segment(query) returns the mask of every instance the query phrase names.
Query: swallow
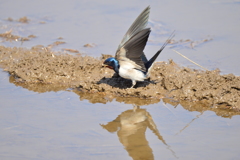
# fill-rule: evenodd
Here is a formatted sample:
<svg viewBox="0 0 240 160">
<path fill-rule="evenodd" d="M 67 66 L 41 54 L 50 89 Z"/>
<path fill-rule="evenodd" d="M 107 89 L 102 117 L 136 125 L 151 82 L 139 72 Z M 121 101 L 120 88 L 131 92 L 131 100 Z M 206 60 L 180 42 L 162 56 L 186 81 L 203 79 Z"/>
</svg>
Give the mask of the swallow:
<svg viewBox="0 0 240 160">
<path fill-rule="evenodd" d="M 117 49 L 115 56 L 107 59 L 104 61 L 103 65 L 111 69 L 112 69 L 119 75 L 123 78 L 132 80 L 132 84 L 131 89 L 135 86 L 137 81 L 144 81 L 144 80 L 149 78 L 150 77 L 150 73 L 154 62 L 159 55 L 166 46 L 174 36 L 173 32 L 171 35 L 163 45 L 157 52 L 150 60 L 147 60 L 147 59 L 143 51 L 146 45 L 151 30 L 150 28 L 146 28 L 149 17 L 150 10 L 150 6 L 146 7 L 142 12 L 136 19 L 130 27 L 124 36 L 122 40 Z"/>
</svg>

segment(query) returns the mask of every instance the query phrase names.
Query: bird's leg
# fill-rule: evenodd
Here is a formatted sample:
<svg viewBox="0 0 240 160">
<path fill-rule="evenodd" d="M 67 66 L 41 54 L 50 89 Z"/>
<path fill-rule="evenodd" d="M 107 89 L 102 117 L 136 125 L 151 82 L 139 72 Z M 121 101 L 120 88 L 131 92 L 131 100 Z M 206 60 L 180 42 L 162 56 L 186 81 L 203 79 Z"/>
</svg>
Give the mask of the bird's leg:
<svg viewBox="0 0 240 160">
<path fill-rule="evenodd" d="M 132 84 L 131 88 L 132 88 L 136 85 L 136 81 L 134 80 L 132 80 Z"/>
</svg>

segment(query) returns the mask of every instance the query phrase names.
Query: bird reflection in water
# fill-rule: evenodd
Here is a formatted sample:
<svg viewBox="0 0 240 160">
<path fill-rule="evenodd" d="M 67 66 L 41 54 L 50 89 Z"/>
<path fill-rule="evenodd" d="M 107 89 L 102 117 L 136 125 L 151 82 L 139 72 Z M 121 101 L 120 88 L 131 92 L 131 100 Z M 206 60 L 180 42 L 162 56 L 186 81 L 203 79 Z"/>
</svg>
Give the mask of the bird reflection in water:
<svg viewBox="0 0 240 160">
<path fill-rule="evenodd" d="M 146 138 L 146 137 L 145 133 L 147 128 L 148 128 L 157 136 L 159 140 L 161 140 L 163 144 L 167 146 L 167 149 L 169 149 L 175 157 L 177 157 L 176 156 L 173 150 L 172 151 L 169 145 L 168 145 L 160 134 L 151 116 L 146 110 L 147 109 L 142 109 L 138 106 L 134 106 L 134 108 L 133 109 L 122 112 L 116 119 L 110 122 L 109 122 L 105 125 L 101 124 L 102 127 L 111 133 L 116 132 L 119 138 L 119 140 L 123 145 L 128 153 L 134 160 L 143 159 L 149 160 L 153 160 L 154 158 L 153 152 Z"/>
</svg>

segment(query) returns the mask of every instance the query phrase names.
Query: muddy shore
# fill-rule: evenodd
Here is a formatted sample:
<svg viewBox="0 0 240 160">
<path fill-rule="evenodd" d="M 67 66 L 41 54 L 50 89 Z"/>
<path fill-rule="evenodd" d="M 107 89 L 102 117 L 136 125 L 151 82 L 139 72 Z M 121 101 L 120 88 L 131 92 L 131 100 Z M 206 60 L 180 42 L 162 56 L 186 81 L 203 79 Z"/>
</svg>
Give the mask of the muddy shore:
<svg viewBox="0 0 240 160">
<path fill-rule="evenodd" d="M 65 90 L 70 87 L 76 94 L 83 95 L 87 95 L 87 93 L 94 93 L 101 96 L 101 100 L 109 101 L 114 98 L 121 97 L 126 97 L 149 100 L 149 103 L 155 103 L 162 98 L 169 98 L 179 103 L 182 101 L 196 102 L 210 108 L 220 108 L 240 111 L 240 77 L 231 74 L 225 75 L 220 75 L 220 70 L 207 71 L 197 70 L 179 66 L 171 60 L 168 62 L 156 62 L 155 64 L 149 81 L 143 82 L 138 82 L 136 88 L 130 89 L 131 81 L 123 79 L 117 75 L 110 69 L 102 67 L 102 63 L 105 58 L 109 57 L 109 55 L 103 55 L 99 58 L 95 58 L 81 55 L 76 56 L 54 52 L 43 46 L 35 46 L 30 49 L 13 47 L 14 48 L 8 47 L 0 46 L 0 66 L 11 75 L 10 78 L 10 82 L 14 83 L 34 91 L 41 92 Z M 139 100 L 135 100 L 137 105 L 141 105 Z"/>
</svg>

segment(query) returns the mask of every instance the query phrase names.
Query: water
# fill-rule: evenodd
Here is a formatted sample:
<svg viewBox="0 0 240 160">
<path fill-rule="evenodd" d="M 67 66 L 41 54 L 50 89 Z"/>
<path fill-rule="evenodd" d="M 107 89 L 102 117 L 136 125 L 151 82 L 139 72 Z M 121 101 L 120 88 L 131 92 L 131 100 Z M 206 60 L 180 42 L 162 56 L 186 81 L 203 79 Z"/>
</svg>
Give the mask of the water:
<svg viewBox="0 0 240 160">
<path fill-rule="evenodd" d="M 232 116 L 227 111 L 210 109 L 204 109 L 200 111 L 190 106 L 170 105 L 165 99 L 147 106 L 148 102 L 139 109 L 134 108 L 134 104 L 127 104 L 122 100 L 107 101 L 100 103 L 89 98 L 83 98 L 71 90 L 55 92 L 38 93 L 15 85 L 10 81 L 7 72 L 0 72 L 0 131 L 0 155 L 1 159 L 115 159 L 137 159 L 138 155 L 148 159 L 209 159 L 239 159 L 240 155 L 238 149 L 240 145 L 238 137 L 240 121 L 239 115 Z M 155 43 L 151 43 L 145 48 L 148 57 L 154 54 L 164 41 L 169 33 L 176 29 L 176 40 L 184 39 L 199 40 L 210 37 L 214 40 L 202 44 L 193 49 L 182 45 L 173 48 L 209 69 L 221 68 L 222 74 L 234 73 L 239 76 L 239 39 L 240 27 L 239 1 L 177 1 L 153 1 L 149 2 L 143 1 L 123 1 L 119 2 L 107 1 L 2 1 L 0 7 L 0 25 L 1 33 L 8 30 L 13 29 L 13 33 L 25 37 L 33 33 L 37 37 L 22 44 L 18 42 L 1 42 L 1 45 L 31 47 L 39 44 L 48 45 L 56 41 L 58 37 L 63 37 L 63 41 L 68 42 L 53 49 L 69 48 L 76 49 L 92 56 L 98 56 L 102 54 L 114 54 L 119 42 L 132 22 L 146 6 L 151 5 L 150 17 L 153 27 L 153 31 L 150 37 Z M 171 48 L 168 48 L 159 56 L 158 60 L 166 60 L 171 58 L 182 65 L 195 67 L 189 62 L 173 52 Z M 27 24 L 5 21 L 9 16 L 16 20 L 26 15 L 31 21 Z M 98 46 L 94 48 L 86 48 L 82 46 L 87 43 L 94 43 Z M 44 24 L 38 23 L 42 21 L 47 22 Z M 160 30 L 157 25 L 161 26 Z"/>
</svg>

